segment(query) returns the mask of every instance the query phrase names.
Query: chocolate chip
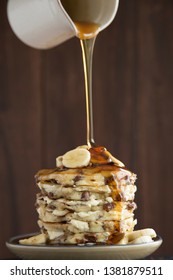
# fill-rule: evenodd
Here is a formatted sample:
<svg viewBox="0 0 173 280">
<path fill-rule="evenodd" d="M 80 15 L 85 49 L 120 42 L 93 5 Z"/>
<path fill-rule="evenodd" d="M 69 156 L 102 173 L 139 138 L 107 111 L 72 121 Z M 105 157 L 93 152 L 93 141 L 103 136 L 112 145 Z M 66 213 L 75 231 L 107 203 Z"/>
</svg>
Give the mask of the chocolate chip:
<svg viewBox="0 0 173 280">
<path fill-rule="evenodd" d="M 96 237 L 92 235 L 89 235 L 85 234 L 85 236 L 84 236 L 87 241 L 88 242 L 92 243 L 96 243 Z"/>
<path fill-rule="evenodd" d="M 52 210 L 55 210 L 56 208 L 56 206 L 50 204 L 49 206 L 48 204 L 48 208 Z"/>
<path fill-rule="evenodd" d="M 47 194 L 50 199 L 54 199 L 54 194 L 51 192 L 50 192 Z"/>
<path fill-rule="evenodd" d="M 82 176 L 81 175 L 77 175 L 74 179 L 73 182 L 74 180 L 74 184 L 75 183 L 81 180 L 82 178 Z"/>
<path fill-rule="evenodd" d="M 127 210 L 131 211 L 129 210 L 135 210 L 136 208 L 136 204 L 133 202 L 131 202 L 127 204 Z"/>
<path fill-rule="evenodd" d="M 84 191 L 83 193 L 82 191 L 81 200 L 85 201 L 88 201 L 90 198 L 90 192 L 86 191 Z"/>
<path fill-rule="evenodd" d="M 112 203 L 109 202 L 103 205 L 103 209 L 108 212 L 115 208 L 115 203 L 111 202 Z"/>
</svg>

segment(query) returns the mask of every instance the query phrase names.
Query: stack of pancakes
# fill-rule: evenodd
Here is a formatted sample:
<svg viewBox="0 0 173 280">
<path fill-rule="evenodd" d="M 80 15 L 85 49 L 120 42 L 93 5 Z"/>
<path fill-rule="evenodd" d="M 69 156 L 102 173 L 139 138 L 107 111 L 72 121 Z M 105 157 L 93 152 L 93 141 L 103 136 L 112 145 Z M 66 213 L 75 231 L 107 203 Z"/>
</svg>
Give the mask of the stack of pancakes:
<svg viewBox="0 0 173 280">
<path fill-rule="evenodd" d="M 88 149 L 90 156 L 88 163 L 83 166 L 63 165 L 63 156 L 59 160 L 60 164 L 56 169 L 44 170 L 39 171 L 36 175 L 36 179 L 40 192 L 37 196 L 36 206 L 39 217 L 38 223 L 42 233 L 45 237 L 45 242 L 49 244 L 74 244 L 97 243 L 116 244 L 124 237 L 125 233 L 133 231 L 136 221 L 133 213 L 136 207 L 134 200 L 136 189 L 135 183 L 136 179 L 136 175 L 126 169 L 122 163 L 112 157 L 110 158 L 106 149 L 97 149 L 96 153 Z M 96 154 L 101 150 L 102 156 L 97 157 L 99 162 L 96 161 Z"/>
</svg>

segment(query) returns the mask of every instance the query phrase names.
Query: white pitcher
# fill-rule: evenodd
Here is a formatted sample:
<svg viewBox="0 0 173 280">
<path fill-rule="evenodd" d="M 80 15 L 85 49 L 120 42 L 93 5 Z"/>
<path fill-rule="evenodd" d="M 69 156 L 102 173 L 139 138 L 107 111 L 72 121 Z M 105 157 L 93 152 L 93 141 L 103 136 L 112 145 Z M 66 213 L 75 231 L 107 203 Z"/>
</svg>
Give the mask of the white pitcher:
<svg viewBox="0 0 173 280">
<path fill-rule="evenodd" d="M 7 9 L 8 18 L 12 29 L 18 38 L 26 44 L 32 47 L 40 49 L 46 49 L 54 47 L 71 38 L 78 34 L 74 23 L 69 16 L 65 10 L 60 0 L 8 0 Z M 108 26 L 112 21 L 116 14 L 118 7 L 119 0 L 106 0 L 106 9 L 104 6 L 101 10 L 100 6 L 104 0 L 79 0 L 82 1 L 93 1 L 92 4 L 95 3 L 94 10 L 99 8 L 99 13 L 96 19 L 99 22 L 101 30 Z M 85 21 L 93 19 L 93 12 L 85 13 L 85 9 L 82 13 Z"/>
</svg>

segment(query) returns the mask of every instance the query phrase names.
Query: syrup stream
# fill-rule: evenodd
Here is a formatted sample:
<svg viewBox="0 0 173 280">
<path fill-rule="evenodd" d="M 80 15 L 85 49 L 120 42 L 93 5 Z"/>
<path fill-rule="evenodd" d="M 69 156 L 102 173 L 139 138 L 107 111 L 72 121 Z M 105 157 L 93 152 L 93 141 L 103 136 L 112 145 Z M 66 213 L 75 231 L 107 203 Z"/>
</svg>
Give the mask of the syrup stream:
<svg viewBox="0 0 173 280">
<path fill-rule="evenodd" d="M 82 51 L 83 62 L 84 70 L 85 85 L 86 103 L 86 113 L 87 131 L 87 145 L 90 147 L 95 145 L 94 136 L 93 117 L 92 95 L 92 71 L 93 53 L 94 45 L 96 37 L 94 36 L 93 38 L 87 39 L 82 39 L 80 40 Z"/>
<path fill-rule="evenodd" d="M 93 116 L 92 95 L 92 74 L 93 54 L 94 46 L 97 34 L 99 33 L 99 25 L 93 22 L 74 22 L 77 29 L 78 34 L 76 35 L 79 37 L 81 45 L 82 50 L 82 54 L 84 71 L 85 89 L 86 101 L 86 114 L 87 136 L 87 145 L 90 147 L 95 146 L 94 135 Z"/>
</svg>

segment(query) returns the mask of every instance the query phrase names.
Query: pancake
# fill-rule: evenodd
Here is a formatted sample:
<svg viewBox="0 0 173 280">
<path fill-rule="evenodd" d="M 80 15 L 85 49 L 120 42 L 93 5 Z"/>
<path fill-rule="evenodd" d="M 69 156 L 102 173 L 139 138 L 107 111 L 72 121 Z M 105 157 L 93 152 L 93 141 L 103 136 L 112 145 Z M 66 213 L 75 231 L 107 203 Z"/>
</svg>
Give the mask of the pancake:
<svg viewBox="0 0 173 280">
<path fill-rule="evenodd" d="M 41 220 L 37 221 L 40 228 L 43 232 L 53 231 L 54 232 L 59 231 L 75 233 L 86 232 L 98 233 L 105 232 L 121 232 L 129 231 L 129 232 L 133 230 L 135 225 L 138 222 L 132 218 L 134 217 L 132 217 L 124 220 L 120 222 L 121 221 L 95 221 L 85 222 L 77 220 L 74 219 L 67 223 L 56 223 L 44 222 Z"/>
<path fill-rule="evenodd" d="M 53 169 L 43 169 L 38 172 L 35 177 L 39 192 L 36 198 L 36 209 L 38 213 L 38 224 L 41 232 L 38 238 L 38 244 L 44 240 L 49 244 L 77 244 L 94 243 L 115 244 L 124 239 L 127 232 L 133 232 L 135 226 L 137 222 L 134 217 L 134 211 L 136 207 L 134 200 L 137 188 L 135 184 L 136 179 L 136 175 L 125 168 L 123 164 L 112 156 L 105 148 L 101 147 L 91 148 L 84 146 L 75 149 L 56 159 L 57 168 Z M 33 241 L 37 244 L 37 237 Z"/>
</svg>

